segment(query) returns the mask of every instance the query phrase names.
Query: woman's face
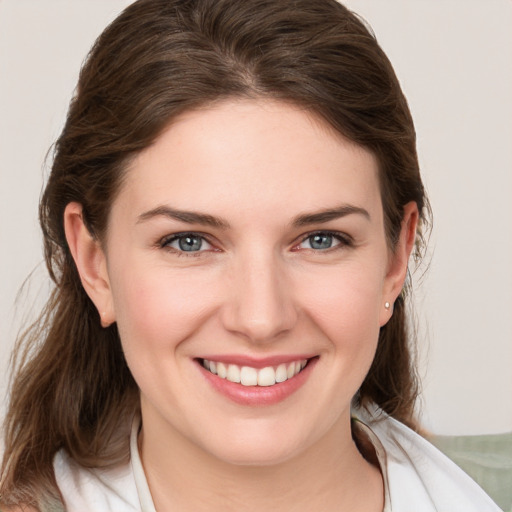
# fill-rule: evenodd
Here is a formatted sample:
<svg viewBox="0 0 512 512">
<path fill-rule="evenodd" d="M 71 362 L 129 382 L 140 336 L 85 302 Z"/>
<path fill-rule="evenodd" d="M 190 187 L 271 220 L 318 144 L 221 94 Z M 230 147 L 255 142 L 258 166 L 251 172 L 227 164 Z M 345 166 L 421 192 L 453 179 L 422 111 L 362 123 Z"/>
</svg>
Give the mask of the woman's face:
<svg viewBox="0 0 512 512">
<path fill-rule="evenodd" d="M 96 299 L 106 316 L 117 322 L 126 359 L 140 390 L 145 434 L 170 438 L 226 461 L 238 464 L 269 464 L 291 459 L 335 431 L 350 435 L 350 405 L 374 358 L 380 328 L 391 316 L 384 303 L 393 303 L 401 288 L 407 257 L 392 256 L 386 242 L 376 160 L 369 152 L 334 133 L 323 122 L 299 108 L 282 103 L 246 100 L 226 102 L 182 115 L 132 163 L 111 211 L 106 242 L 105 278 L 108 298 Z"/>
</svg>

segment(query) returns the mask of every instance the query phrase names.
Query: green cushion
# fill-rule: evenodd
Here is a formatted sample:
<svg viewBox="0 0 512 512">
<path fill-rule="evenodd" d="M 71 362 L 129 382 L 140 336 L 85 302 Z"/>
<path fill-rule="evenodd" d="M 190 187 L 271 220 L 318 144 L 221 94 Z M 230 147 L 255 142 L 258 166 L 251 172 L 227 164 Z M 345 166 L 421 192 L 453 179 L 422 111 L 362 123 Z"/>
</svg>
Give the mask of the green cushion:
<svg viewBox="0 0 512 512">
<path fill-rule="evenodd" d="M 503 434 L 471 436 L 430 436 L 428 439 L 476 481 L 505 512 L 512 512 L 512 432 Z"/>
</svg>

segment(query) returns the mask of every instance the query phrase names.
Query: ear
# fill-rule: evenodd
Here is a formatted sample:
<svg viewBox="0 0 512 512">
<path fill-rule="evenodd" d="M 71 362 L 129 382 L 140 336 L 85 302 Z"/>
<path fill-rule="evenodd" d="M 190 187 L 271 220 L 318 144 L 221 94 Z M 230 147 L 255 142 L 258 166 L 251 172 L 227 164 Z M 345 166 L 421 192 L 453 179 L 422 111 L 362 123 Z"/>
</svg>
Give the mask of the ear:
<svg viewBox="0 0 512 512">
<path fill-rule="evenodd" d="M 399 238 L 394 250 L 390 255 L 387 272 L 385 279 L 383 293 L 383 303 L 380 325 L 385 325 L 392 315 L 393 311 L 393 305 L 402 290 L 407 274 L 409 258 L 414 247 L 419 215 L 416 202 L 409 202 L 404 207 L 400 233 Z"/>
<path fill-rule="evenodd" d="M 64 225 L 66 238 L 83 286 L 86 292 L 96 307 L 100 316 L 102 326 L 107 327 L 115 321 L 115 317 L 111 289 L 107 269 L 106 257 L 100 243 L 90 233 L 83 221 L 82 207 L 79 203 L 73 202 L 66 206 L 64 214 Z"/>
</svg>

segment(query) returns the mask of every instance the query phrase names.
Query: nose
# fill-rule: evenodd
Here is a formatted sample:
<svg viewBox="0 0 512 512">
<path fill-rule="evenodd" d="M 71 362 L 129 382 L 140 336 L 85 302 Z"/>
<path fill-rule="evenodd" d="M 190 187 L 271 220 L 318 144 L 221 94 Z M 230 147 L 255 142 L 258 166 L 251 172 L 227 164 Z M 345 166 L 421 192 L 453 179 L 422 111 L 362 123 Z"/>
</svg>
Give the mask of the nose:
<svg viewBox="0 0 512 512">
<path fill-rule="evenodd" d="M 229 298 L 224 304 L 222 317 L 224 326 L 227 330 L 245 338 L 254 343 L 263 343 L 272 341 L 293 329 L 297 321 L 298 316 L 297 309 L 293 299 L 293 288 L 285 268 L 286 264 L 275 255 L 253 254 L 245 258 L 240 258 L 234 265 L 228 278 L 229 286 Z"/>
</svg>

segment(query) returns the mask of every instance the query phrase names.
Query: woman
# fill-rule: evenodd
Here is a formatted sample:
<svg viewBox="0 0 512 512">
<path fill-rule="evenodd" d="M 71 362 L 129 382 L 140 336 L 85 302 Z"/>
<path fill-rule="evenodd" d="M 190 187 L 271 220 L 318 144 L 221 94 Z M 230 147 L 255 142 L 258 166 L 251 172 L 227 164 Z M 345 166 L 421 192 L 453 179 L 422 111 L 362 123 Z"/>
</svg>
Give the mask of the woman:
<svg viewBox="0 0 512 512">
<path fill-rule="evenodd" d="M 39 322 L 23 339 L 26 348 L 13 387 L 7 422 L 1 489 L 4 506 L 42 510 L 258 510 L 265 506 L 278 510 L 428 511 L 435 510 L 498 510 L 479 488 L 404 424 L 415 428 L 413 410 L 417 387 L 406 322 L 404 285 L 410 253 L 421 256 L 421 229 L 428 219 L 428 206 L 419 174 L 412 118 L 391 66 L 371 34 L 355 16 L 333 0 L 193 0 L 141 0 L 131 5 L 98 39 L 82 71 L 64 130 L 56 145 L 53 167 L 40 207 L 47 263 L 56 288 Z"/>
</svg>

